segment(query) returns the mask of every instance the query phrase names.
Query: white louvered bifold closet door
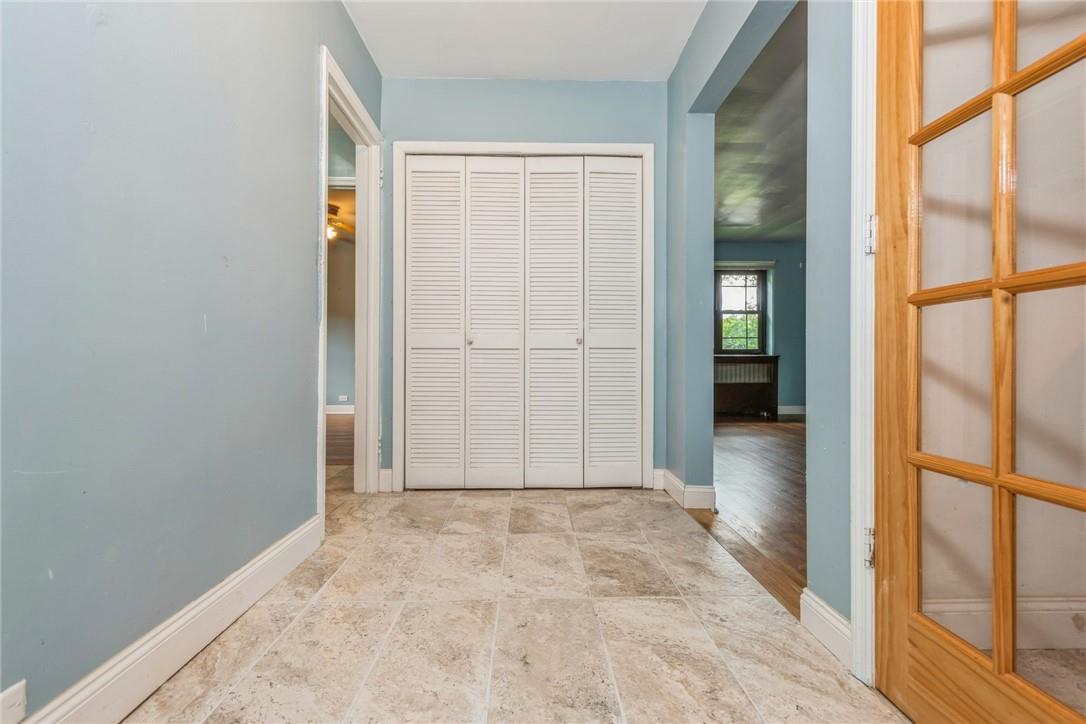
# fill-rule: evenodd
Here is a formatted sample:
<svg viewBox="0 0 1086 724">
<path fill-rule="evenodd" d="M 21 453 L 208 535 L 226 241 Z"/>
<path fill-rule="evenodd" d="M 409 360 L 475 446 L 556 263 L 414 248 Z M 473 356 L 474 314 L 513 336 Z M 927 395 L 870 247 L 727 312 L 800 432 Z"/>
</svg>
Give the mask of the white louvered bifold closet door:
<svg viewBox="0 0 1086 724">
<path fill-rule="evenodd" d="M 467 157 L 467 267 L 466 486 L 477 488 L 523 488 L 524 466 L 523 312 L 524 307 L 524 159 L 519 157 Z"/>
<path fill-rule="evenodd" d="M 405 485 L 409 488 L 463 488 L 465 477 L 464 431 L 465 262 L 464 244 L 465 214 L 465 157 L 412 155 L 406 158 L 406 256 Z"/>
<path fill-rule="evenodd" d="M 583 280 L 583 157 L 526 158 L 526 292 L 527 296 L 526 367 L 526 487 L 580 487 L 584 485 L 583 446 L 583 330 L 582 326 Z"/>
<path fill-rule="evenodd" d="M 642 482 L 641 458 L 642 316 L 642 163 L 640 158 L 585 157 L 585 405 L 585 486 L 640 486 Z"/>
</svg>

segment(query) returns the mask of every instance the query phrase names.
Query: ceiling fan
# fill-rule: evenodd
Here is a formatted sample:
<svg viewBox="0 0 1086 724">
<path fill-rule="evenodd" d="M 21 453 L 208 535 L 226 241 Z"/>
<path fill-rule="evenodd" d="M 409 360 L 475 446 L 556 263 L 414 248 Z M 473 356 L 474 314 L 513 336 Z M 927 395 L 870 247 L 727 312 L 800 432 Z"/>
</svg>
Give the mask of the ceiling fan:
<svg viewBox="0 0 1086 724">
<path fill-rule="evenodd" d="M 338 205 L 332 203 L 328 203 L 328 216 L 326 230 L 326 237 L 329 242 L 334 242 L 341 239 L 349 243 L 354 243 L 355 227 L 343 221 L 338 217 L 340 209 Z"/>
</svg>

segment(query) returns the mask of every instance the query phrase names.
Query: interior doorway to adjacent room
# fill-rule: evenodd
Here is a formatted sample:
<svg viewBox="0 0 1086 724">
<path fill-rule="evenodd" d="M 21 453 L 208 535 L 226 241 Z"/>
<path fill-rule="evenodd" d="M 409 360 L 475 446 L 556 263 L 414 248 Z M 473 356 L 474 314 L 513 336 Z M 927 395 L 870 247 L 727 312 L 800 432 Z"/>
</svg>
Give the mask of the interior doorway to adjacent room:
<svg viewBox="0 0 1086 724">
<path fill-rule="evenodd" d="M 806 5 L 799 2 L 717 111 L 715 149 L 715 242 L 713 350 L 714 465 L 717 511 L 698 513 L 699 521 L 792 613 L 798 617 L 800 596 L 806 584 L 806 268 Z"/>
<path fill-rule="evenodd" d="M 321 47 L 320 163 L 318 262 L 318 369 L 316 394 L 318 406 L 317 451 L 317 512 L 322 518 L 326 507 L 326 484 L 329 477 L 341 476 L 345 490 L 376 493 L 380 489 L 378 423 L 378 343 L 379 317 L 381 133 L 327 48 Z"/>
</svg>

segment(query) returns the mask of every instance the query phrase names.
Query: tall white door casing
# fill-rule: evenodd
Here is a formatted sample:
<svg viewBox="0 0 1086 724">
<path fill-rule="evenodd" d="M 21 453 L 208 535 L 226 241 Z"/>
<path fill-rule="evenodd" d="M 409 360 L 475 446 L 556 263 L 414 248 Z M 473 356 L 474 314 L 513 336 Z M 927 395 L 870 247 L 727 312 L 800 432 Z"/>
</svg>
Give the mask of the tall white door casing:
<svg viewBox="0 0 1086 724">
<path fill-rule="evenodd" d="M 465 157 L 411 155 L 406 160 L 405 401 L 405 487 L 410 488 L 463 488 L 465 483 L 465 200 Z"/>
<path fill-rule="evenodd" d="M 584 245 L 583 240 L 584 157 L 526 157 L 526 288 L 527 300 L 526 329 L 526 487 L 580 487 L 584 486 L 583 423 L 583 300 Z"/>
<path fill-rule="evenodd" d="M 466 488 L 520 488 L 524 483 L 524 161 L 522 157 L 468 156 L 466 161 L 467 185 L 466 247 L 467 251 L 466 354 Z"/>
<path fill-rule="evenodd" d="M 642 223 L 643 213 L 641 157 L 585 157 L 585 326 L 584 330 L 585 364 L 585 486 L 642 486 Z"/>
</svg>

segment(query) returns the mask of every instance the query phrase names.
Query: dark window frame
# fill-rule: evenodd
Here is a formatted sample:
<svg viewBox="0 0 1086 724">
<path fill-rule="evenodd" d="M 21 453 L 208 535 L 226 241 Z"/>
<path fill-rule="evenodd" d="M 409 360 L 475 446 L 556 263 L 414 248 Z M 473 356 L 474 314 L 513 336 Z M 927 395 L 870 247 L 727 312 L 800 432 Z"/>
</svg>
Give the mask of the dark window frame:
<svg viewBox="0 0 1086 724">
<path fill-rule="evenodd" d="M 714 275 L 714 349 L 716 354 L 759 355 L 767 355 L 767 269 L 717 269 Z M 723 310 L 722 277 L 728 275 L 745 275 L 758 277 L 758 310 L 752 313 L 745 310 Z M 723 316 L 723 314 L 747 314 L 758 315 L 758 349 L 723 348 Z"/>
</svg>

